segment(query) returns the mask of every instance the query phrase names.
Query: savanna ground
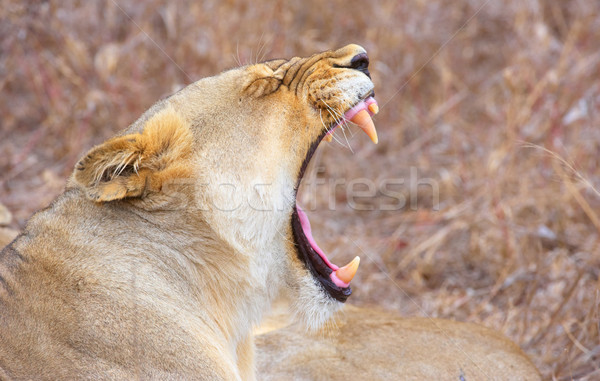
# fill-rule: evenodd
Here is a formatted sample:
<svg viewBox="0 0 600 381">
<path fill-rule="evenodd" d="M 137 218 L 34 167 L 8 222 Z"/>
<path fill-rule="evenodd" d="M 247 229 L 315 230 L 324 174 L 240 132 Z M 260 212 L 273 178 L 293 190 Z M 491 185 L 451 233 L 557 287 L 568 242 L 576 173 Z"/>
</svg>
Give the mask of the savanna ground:
<svg viewBox="0 0 600 381">
<path fill-rule="evenodd" d="M 317 240 L 337 263 L 344 263 L 356 255 L 363 257 L 351 300 L 356 304 L 382 306 L 409 316 L 432 316 L 475 322 L 497 328 L 521 345 L 548 380 L 600 379 L 599 307 L 600 241 L 600 3 L 596 1 L 506 0 L 414 1 L 308 1 L 291 3 L 236 1 L 175 2 L 159 1 L 1 1 L 0 12 L 0 201 L 15 215 L 11 227 L 20 229 L 33 212 L 49 203 L 61 190 L 80 154 L 128 125 L 157 100 L 195 80 L 235 66 L 269 58 L 301 56 L 355 42 L 367 48 L 381 111 L 375 120 L 381 141 L 376 147 L 352 127 L 318 150 L 299 198 L 308 207 Z"/>
</svg>

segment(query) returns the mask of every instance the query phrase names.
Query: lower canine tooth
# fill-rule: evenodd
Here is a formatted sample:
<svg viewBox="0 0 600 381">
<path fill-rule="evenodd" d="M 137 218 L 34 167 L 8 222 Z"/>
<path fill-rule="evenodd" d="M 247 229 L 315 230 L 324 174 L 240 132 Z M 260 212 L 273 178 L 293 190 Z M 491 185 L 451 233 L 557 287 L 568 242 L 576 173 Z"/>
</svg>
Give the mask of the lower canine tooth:
<svg viewBox="0 0 600 381">
<path fill-rule="evenodd" d="M 328 134 L 325 135 L 324 138 L 325 141 L 330 142 L 333 140 L 333 135 L 328 133 Z"/>
<path fill-rule="evenodd" d="M 351 118 L 351 122 L 356 124 L 369 136 L 372 141 L 376 144 L 378 143 L 378 139 L 375 127 L 372 119 L 367 110 L 363 109 L 364 110 L 359 111 L 355 116 Z"/>
<path fill-rule="evenodd" d="M 348 284 L 352 280 L 356 273 L 360 263 L 360 259 L 357 255 L 352 261 L 345 266 L 340 268 L 335 272 L 338 278 L 344 282 Z"/>
</svg>

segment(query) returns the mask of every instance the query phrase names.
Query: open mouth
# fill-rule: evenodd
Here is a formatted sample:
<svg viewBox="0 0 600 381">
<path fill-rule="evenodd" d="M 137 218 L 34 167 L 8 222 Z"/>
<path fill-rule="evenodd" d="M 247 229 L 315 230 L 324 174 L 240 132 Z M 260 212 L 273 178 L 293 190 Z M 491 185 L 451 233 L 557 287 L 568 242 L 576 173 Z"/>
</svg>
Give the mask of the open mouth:
<svg viewBox="0 0 600 381">
<path fill-rule="evenodd" d="M 297 250 L 298 257 L 331 297 L 341 302 L 345 302 L 352 292 L 349 284 L 356 272 L 361 258 L 357 257 L 345 266 L 339 267 L 331 262 L 323 251 L 314 240 L 310 223 L 306 214 L 296 202 L 292 215 L 292 229 Z M 332 126 L 319 137 L 311 146 L 301 168 L 298 181 L 299 185 L 310 160 L 321 140 L 325 139 L 330 141 L 329 137 L 337 126 L 346 121 L 350 121 L 358 125 L 371 139 L 376 144 L 378 140 L 374 124 L 371 117 L 378 112 L 377 103 L 371 94 L 346 111 L 342 121 Z"/>
</svg>

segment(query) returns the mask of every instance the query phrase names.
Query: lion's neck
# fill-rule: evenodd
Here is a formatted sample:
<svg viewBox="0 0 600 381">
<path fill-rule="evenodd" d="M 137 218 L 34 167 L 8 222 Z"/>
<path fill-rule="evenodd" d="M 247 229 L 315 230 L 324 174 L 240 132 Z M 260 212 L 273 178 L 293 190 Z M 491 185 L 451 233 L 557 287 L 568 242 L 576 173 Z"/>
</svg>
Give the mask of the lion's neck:
<svg viewBox="0 0 600 381">
<path fill-rule="evenodd" d="M 275 240 L 264 237 L 258 241 L 255 236 L 249 240 L 234 230 L 215 232 L 212 224 L 205 221 L 206 216 L 196 213 L 184 214 L 160 214 L 160 221 L 155 221 L 158 214 L 145 212 L 138 210 L 134 211 L 142 220 L 147 222 L 148 228 L 156 231 L 148 236 L 161 237 L 160 245 L 169 249 L 160 251 L 162 255 L 177 257 L 178 261 L 171 261 L 171 266 L 180 268 L 172 271 L 188 274 L 185 281 L 194 291 L 196 303 L 196 312 L 205 322 L 209 328 L 224 336 L 234 352 L 239 343 L 244 342 L 252 332 L 253 327 L 259 324 L 264 313 L 269 310 L 271 303 L 279 293 L 283 264 L 276 262 L 281 260 L 283 248 L 276 247 Z M 222 238 L 226 234 L 230 234 L 229 239 Z M 168 230 L 168 235 L 161 233 Z"/>
</svg>

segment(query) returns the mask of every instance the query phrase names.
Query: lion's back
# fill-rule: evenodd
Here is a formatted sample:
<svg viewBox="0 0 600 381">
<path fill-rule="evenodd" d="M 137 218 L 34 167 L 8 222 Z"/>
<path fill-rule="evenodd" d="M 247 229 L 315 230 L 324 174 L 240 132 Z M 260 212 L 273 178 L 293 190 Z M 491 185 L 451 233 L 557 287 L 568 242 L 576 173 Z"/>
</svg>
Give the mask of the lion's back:
<svg viewBox="0 0 600 381">
<path fill-rule="evenodd" d="M 421 318 L 403 318 L 391 313 L 348 306 L 344 315 L 340 316 L 336 323 L 338 328 L 314 334 L 307 333 L 302 327 L 292 326 L 257 336 L 257 369 L 261 379 L 275 380 L 292 375 L 299 380 L 393 379 L 412 380 L 477 380 L 481 379 L 504 380 L 540 380 L 539 372 L 518 346 L 497 332 L 479 325 L 439 319 Z"/>
</svg>

